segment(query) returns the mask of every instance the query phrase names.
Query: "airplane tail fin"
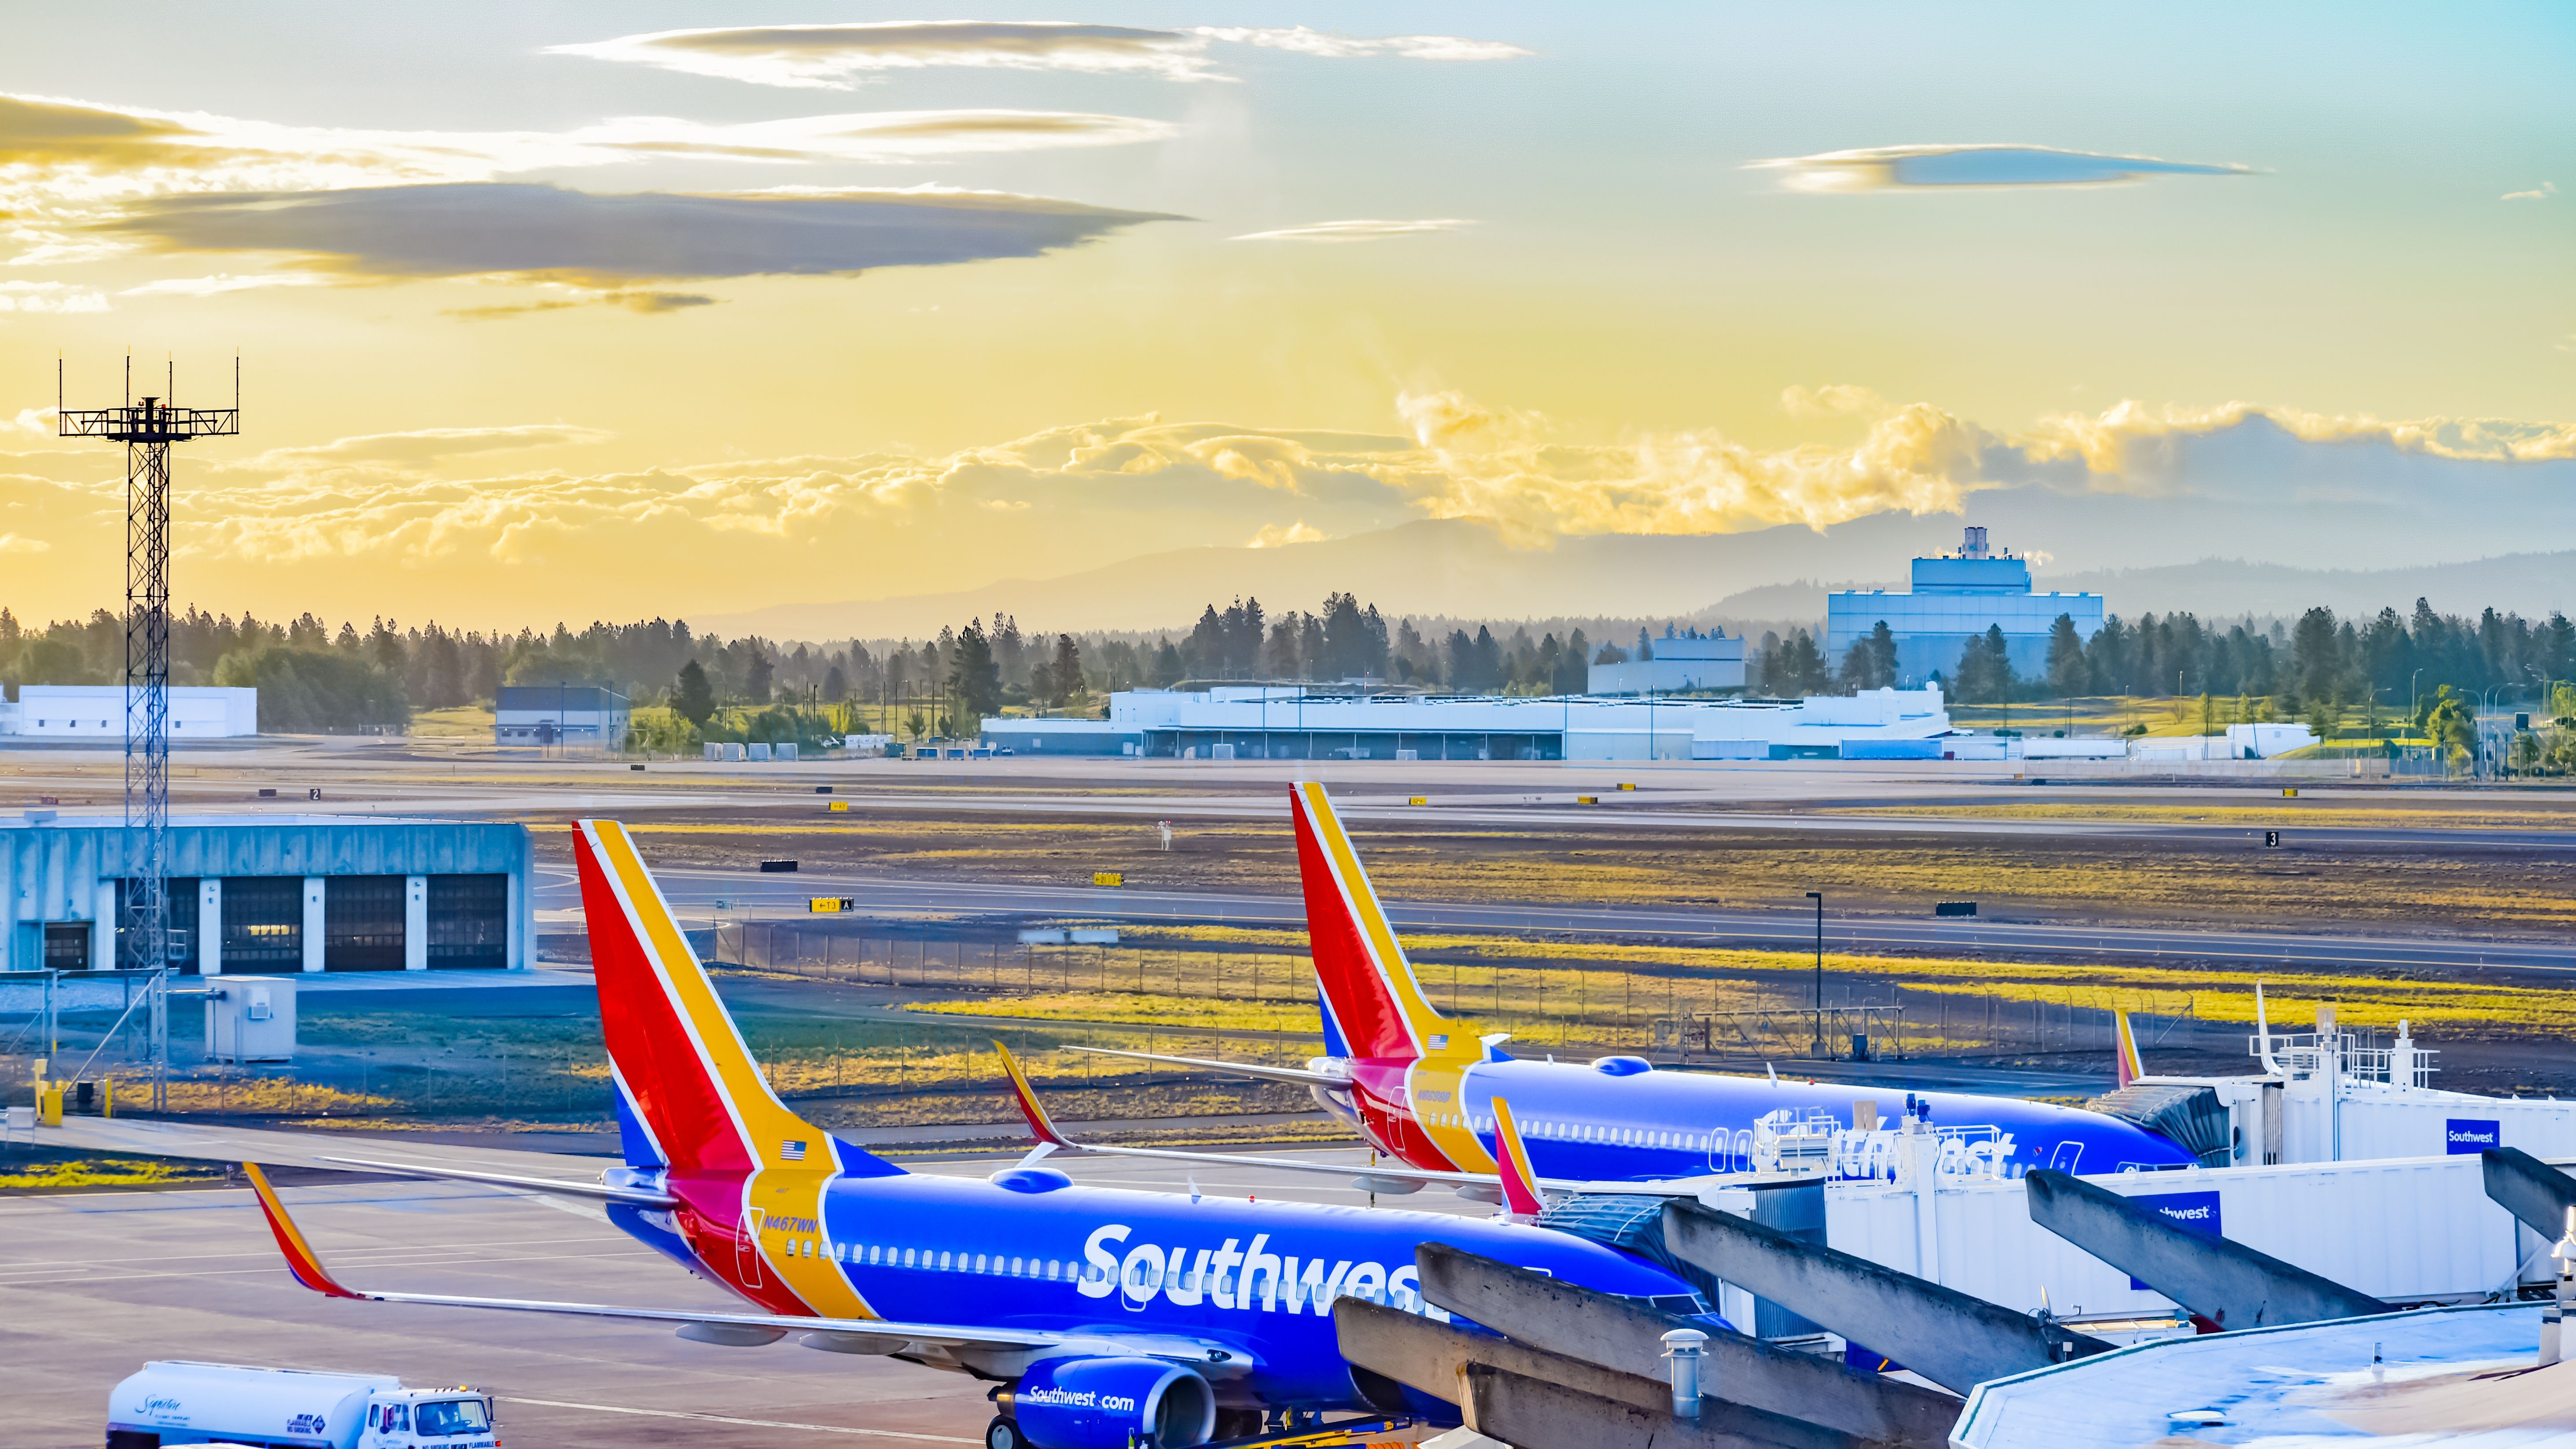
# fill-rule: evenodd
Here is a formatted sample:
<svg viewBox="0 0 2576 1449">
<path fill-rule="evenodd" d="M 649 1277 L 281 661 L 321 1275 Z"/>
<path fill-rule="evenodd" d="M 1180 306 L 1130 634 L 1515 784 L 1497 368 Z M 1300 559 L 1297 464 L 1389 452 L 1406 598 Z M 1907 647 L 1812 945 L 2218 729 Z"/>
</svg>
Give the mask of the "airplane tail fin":
<svg viewBox="0 0 2576 1449">
<path fill-rule="evenodd" d="M 993 1042 L 1012 1086 L 1017 1104 L 1035 1137 L 1044 1149 L 1052 1150 L 1077 1146 L 1058 1131 L 1016 1056 L 997 1037 Z"/>
<path fill-rule="evenodd" d="M 2134 1026 L 2127 1011 L 2121 1010 L 2114 1013 L 2116 1032 L 2116 1087 L 2126 1088 L 2146 1074 Z"/>
<path fill-rule="evenodd" d="M 903 1170 L 825 1134 L 788 1109 L 772 1091 L 628 833 L 615 821 L 583 820 L 575 824 L 575 851 L 605 1037 L 620 1098 L 621 1132 L 631 1165 L 667 1167 L 681 1173 L 747 1172 L 766 1167 L 838 1167 L 846 1176 L 894 1176 Z"/>
<path fill-rule="evenodd" d="M 1516 1219 L 1534 1219 L 1545 1210 L 1545 1200 L 1538 1187 L 1528 1153 L 1508 1104 L 1503 1098 L 1495 1097 L 1491 1103 L 1495 1120 L 1495 1151 L 1496 1167 L 1506 1211 Z"/>
<path fill-rule="evenodd" d="M 1321 783 L 1303 782 L 1291 786 L 1291 802 L 1312 956 L 1323 1000 L 1326 1038 L 1358 1056 L 1401 1059 L 1446 1055 L 1474 1055 L 1478 1044 L 1468 1035 L 1454 1048 L 1449 1024 L 1429 1005 Z"/>
<path fill-rule="evenodd" d="M 291 1273 L 302 1286 L 330 1297 L 356 1299 L 362 1296 L 344 1287 L 330 1274 L 287 1212 L 265 1175 L 257 1164 L 244 1162 L 243 1169 L 257 1196 L 268 1225 L 286 1259 Z"/>
</svg>

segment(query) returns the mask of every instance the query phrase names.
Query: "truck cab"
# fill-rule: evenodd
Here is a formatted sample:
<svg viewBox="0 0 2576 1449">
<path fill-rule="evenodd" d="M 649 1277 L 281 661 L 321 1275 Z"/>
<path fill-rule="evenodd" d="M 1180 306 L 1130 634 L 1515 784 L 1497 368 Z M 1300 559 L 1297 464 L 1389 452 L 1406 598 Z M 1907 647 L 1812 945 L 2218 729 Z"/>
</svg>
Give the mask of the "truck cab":
<svg viewBox="0 0 2576 1449">
<path fill-rule="evenodd" d="M 254 1449 L 498 1449 L 492 1396 L 468 1387 L 407 1389 L 397 1377 L 157 1360 L 118 1384 L 110 1396 L 105 1449 L 155 1449 L 179 1445 L 250 1446 Z"/>
</svg>

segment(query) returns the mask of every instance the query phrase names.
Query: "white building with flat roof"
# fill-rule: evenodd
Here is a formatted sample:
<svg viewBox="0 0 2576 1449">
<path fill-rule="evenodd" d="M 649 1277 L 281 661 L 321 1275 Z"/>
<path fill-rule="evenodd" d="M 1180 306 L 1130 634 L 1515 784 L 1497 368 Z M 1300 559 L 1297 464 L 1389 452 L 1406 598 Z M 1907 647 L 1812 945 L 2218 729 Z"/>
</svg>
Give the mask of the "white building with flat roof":
<svg viewBox="0 0 2576 1449">
<path fill-rule="evenodd" d="M 1717 630 L 1707 635 L 1680 635 L 1668 624 L 1665 637 L 1648 641 L 1650 657 L 1613 664 L 1588 665 L 1587 692 L 1593 695 L 1632 695 L 1714 691 L 1743 688 L 1746 682 L 1744 639 Z"/>
<path fill-rule="evenodd" d="M 17 685 L 14 700 L 0 703 L 0 737 L 54 740 L 122 742 L 130 689 L 124 685 L 31 685 Z M 175 740 L 246 737 L 258 734 L 257 689 L 248 687 L 173 686 L 168 689 L 171 735 Z"/>
<path fill-rule="evenodd" d="M 984 744 L 1020 755 L 1117 755 L 1196 759 L 1641 760 L 1836 758 L 1853 742 L 1925 741 L 1951 728 L 1941 689 L 1881 690 L 1787 701 L 1728 698 L 1441 696 L 1317 692 L 1295 686 L 1220 686 L 1193 692 L 1144 690 L 1113 693 L 1107 720 L 987 717 L 981 731 Z"/>
</svg>

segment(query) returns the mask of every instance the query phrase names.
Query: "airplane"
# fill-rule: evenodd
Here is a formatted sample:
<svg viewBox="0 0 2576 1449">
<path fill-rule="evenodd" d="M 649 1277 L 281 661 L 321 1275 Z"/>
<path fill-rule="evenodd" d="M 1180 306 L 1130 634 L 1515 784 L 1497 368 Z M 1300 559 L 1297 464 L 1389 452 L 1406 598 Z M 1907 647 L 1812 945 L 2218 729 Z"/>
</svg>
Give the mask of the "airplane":
<svg viewBox="0 0 2576 1449">
<path fill-rule="evenodd" d="M 1934 1091 L 1907 1092 L 1900 1108 L 1886 1089 L 1866 1085 L 1657 1069 L 1640 1055 L 1606 1055 L 1585 1063 L 1524 1061 L 1502 1050 L 1507 1034 L 1480 1035 L 1436 1011 L 1423 990 L 1321 783 L 1301 782 L 1289 789 L 1326 1052 L 1302 1069 L 1097 1048 L 1080 1050 L 1307 1085 L 1321 1104 L 1395 1162 L 1370 1167 L 1367 1181 L 1399 1193 L 1442 1182 L 1494 1201 L 1496 1098 L 1509 1096 L 1536 1173 L 1561 1186 L 1689 1191 L 1692 1180 L 1753 1170 L 1757 1123 L 1786 1108 L 1791 1122 L 1856 1128 L 1862 1102 L 1890 1123 L 1911 1115 L 1965 1151 L 2012 1152 L 2001 1166 L 2011 1176 L 2038 1167 L 2095 1172 L 2191 1167 L 2202 1159 L 2163 1135 L 2102 1112 L 2012 1098 Z M 2121 1086 L 2144 1072 L 2124 1014 L 2121 1023 Z M 1151 1150 L 1064 1143 L 1102 1154 L 1157 1155 Z"/>
<path fill-rule="evenodd" d="M 575 851 L 627 1164 L 595 1183 L 340 1159 L 353 1165 L 567 1194 L 600 1203 L 617 1227 L 743 1301 L 743 1310 L 662 1309 L 369 1290 L 348 1286 L 332 1273 L 258 1168 L 247 1169 L 277 1243 L 298 1283 L 335 1298 L 659 1322 L 700 1343 L 756 1347 L 789 1337 L 826 1352 L 883 1355 L 968 1374 L 996 1385 L 986 1449 L 1189 1449 L 1218 1438 L 1233 1444 L 1350 1444 L 1410 1423 L 1457 1424 L 1456 1408 L 1346 1363 L 1331 1320 L 1334 1301 L 1351 1296 L 1446 1320 L 1420 1293 L 1414 1254 L 1422 1243 L 1441 1242 L 1719 1326 L 1691 1285 L 1640 1257 L 1583 1237 L 1520 1223 L 1430 1213 L 1081 1186 L 1056 1169 L 1024 1162 L 981 1181 L 911 1173 L 803 1121 L 772 1092 L 625 829 L 610 820 L 578 822 Z"/>
</svg>

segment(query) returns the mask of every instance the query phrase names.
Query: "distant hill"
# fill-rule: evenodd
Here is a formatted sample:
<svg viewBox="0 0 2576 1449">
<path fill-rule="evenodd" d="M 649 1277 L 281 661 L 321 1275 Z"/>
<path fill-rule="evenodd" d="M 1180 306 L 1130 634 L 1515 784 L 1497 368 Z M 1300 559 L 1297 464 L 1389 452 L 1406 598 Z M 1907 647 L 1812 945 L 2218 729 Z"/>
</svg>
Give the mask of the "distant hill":
<svg viewBox="0 0 2576 1449">
<path fill-rule="evenodd" d="M 1702 620 L 1818 620 L 1830 588 L 1903 586 L 1904 560 L 1956 546 L 1957 517 L 1886 514 L 1818 531 L 1792 525 L 1733 535 L 1669 536 L 1606 535 L 1529 541 L 1486 519 L 1425 521 L 1352 537 L 1270 548 L 1199 548 L 1146 555 L 1054 578 L 1007 580 L 959 592 L 777 606 L 691 622 L 716 632 L 796 639 L 920 637 L 970 617 L 1009 612 L 1031 629 L 1186 629 L 1206 603 L 1253 595 L 1273 610 L 1314 608 L 1329 591 L 1348 589 L 1395 615 L 1506 620 L 1559 616 Z M 2098 592 L 2119 616 L 2187 609 L 2205 617 L 2288 614 L 2322 603 L 2342 615 L 2410 608 L 2419 595 L 2447 613 L 2494 607 L 2536 615 L 2576 607 L 2576 550 L 2399 568 L 2334 570 L 2216 559 L 2149 567 L 2055 571 L 2042 559 L 2035 581 L 2041 590 Z"/>
<path fill-rule="evenodd" d="M 720 633 L 806 639 L 924 635 L 968 617 L 1006 611 L 1030 627 L 1080 629 L 1186 629 L 1206 603 L 1253 595 L 1271 609 L 1316 607 L 1327 592 L 1349 590 L 1395 614 L 1498 620 L 1553 615 L 1687 618 L 1745 587 L 1848 573 L 1838 560 L 1849 553 L 1904 559 L 1917 550 L 1947 547 L 1956 535 L 1955 519 L 1881 515 L 1821 534 L 1794 525 L 1735 535 L 1566 537 L 1530 544 L 1487 519 L 1422 521 L 1379 532 L 1272 548 L 1200 548 L 1146 555 L 1056 578 L 1003 581 L 954 593 L 777 606 L 690 622 Z"/>
</svg>

